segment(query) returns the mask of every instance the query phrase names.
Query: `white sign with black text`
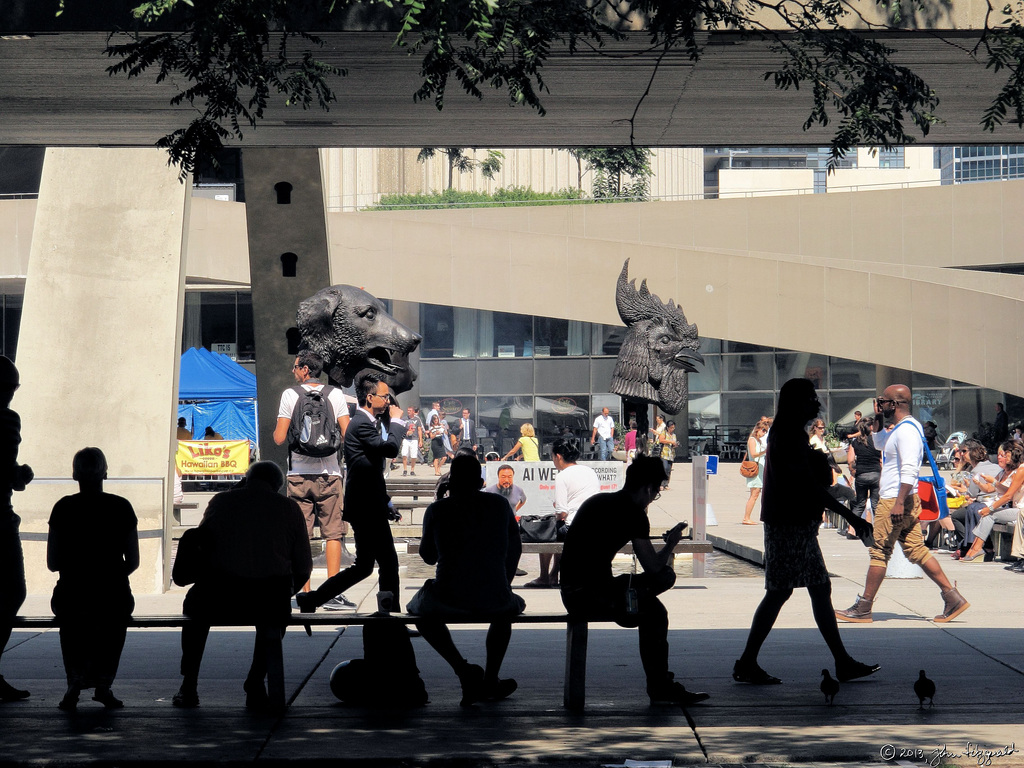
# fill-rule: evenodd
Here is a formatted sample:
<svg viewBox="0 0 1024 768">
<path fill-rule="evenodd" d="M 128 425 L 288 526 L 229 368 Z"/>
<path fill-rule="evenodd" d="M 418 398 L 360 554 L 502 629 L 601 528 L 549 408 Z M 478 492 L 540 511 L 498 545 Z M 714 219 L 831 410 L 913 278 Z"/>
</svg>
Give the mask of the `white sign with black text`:
<svg viewBox="0 0 1024 768">
<path fill-rule="evenodd" d="M 514 470 L 514 484 L 522 489 L 526 495 L 526 502 L 517 514 L 522 515 L 554 514 L 555 478 L 558 472 L 551 461 L 535 462 L 512 461 L 506 463 Z M 593 469 L 598 476 L 602 492 L 610 492 L 620 490 L 624 483 L 625 463 L 618 461 L 605 462 L 577 462 Z M 492 461 L 486 463 L 486 485 L 489 487 L 497 483 L 498 467 L 505 466 L 506 462 Z"/>
</svg>

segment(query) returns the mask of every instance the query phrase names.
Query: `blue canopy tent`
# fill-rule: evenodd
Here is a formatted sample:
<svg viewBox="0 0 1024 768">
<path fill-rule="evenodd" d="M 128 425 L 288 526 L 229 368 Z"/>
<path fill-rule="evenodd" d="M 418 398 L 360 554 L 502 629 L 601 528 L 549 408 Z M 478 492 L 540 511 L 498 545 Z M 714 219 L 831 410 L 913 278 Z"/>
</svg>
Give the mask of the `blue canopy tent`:
<svg viewBox="0 0 1024 768">
<path fill-rule="evenodd" d="M 182 355 L 180 364 L 178 416 L 184 418 L 195 439 L 202 439 L 206 427 L 211 426 L 227 440 L 248 439 L 257 446 L 256 376 L 225 356 L 205 349 L 192 347 Z"/>
</svg>

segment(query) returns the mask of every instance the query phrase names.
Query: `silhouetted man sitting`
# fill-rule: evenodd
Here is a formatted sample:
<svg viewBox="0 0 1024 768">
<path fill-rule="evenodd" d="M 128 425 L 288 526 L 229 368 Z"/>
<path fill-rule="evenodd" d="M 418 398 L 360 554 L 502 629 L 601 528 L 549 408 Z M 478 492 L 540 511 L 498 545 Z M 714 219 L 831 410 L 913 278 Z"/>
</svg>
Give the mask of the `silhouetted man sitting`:
<svg viewBox="0 0 1024 768">
<path fill-rule="evenodd" d="M 179 707 L 198 707 L 197 678 L 210 627 L 213 622 L 252 624 L 257 628 L 252 662 L 244 687 L 247 709 L 279 711 L 284 707 L 283 664 L 280 641 L 291 612 L 290 598 L 306 583 L 313 567 L 304 517 L 296 502 L 279 494 L 285 479 L 280 467 L 269 461 L 253 463 L 239 487 L 216 495 L 211 501 L 197 529 L 203 571 L 185 597 L 183 613 L 195 620 L 184 625 L 181 636 L 183 682 L 172 703 Z M 176 564 L 175 582 L 181 584 Z M 269 696 L 263 680 L 270 684 Z"/>
<path fill-rule="evenodd" d="M 432 503 L 425 512 L 420 550 L 423 561 L 436 566 L 436 577 L 428 580 L 407 605 L 408 613 L 424 617 L 416 624 L 423 637 L 450 665 L 460 679 L 463 696 L 460 705 L 468 706 L 478 701 L 504 699 L 515 691 L 518 685 L 514 679 L 499 679 L 498 675 L 511 638 L 511 619 L 526 608 L 523 599 L 512 592 L 510 585 L 515 574 L 522 547 L 518 527 L 512 509 L 503 496 L 482 492 L 481 465 L 474 455 L 456 455 L 449 475 L 448 496 Z M 471 615 L 491 621 L 486 640 L 486 669 L 470 664 L 458 650 L 444 619 Z"/>
<path fill-rule="evenodd" d="M 651 542 L 647 508 L 659 496 L 666 474 L 660 458 L 638 456 L 627 469 L 624 488 L 618 492 L 596 494 L 583 502 L 566 534 L 561 561 L 561 597 L 570 615 L 591 620 L 612 620 L 624 627 L 639 627 L 640 654 L 647 681 L 647 691 L 652 703 L 694 704 L 709 698 L 708 693 L 687 691 L 668 670 L 668 613 L 657 596 L 672 587 L 676 577 L 672 567 L 672 553 L 681 538 L 685 524 L 681 523 L 665 533 L 665 545 L 656 551 Z M 611 564 L 616 553 L 630 540 L 643 570 L 641 574 L 612 575 Z"/>
</svg>

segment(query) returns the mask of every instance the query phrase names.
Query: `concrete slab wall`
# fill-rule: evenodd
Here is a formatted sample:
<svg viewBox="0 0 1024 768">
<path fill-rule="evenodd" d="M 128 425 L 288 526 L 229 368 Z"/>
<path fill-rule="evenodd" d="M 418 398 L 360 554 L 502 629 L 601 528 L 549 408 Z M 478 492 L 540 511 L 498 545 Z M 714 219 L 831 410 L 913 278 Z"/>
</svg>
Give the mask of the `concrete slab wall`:
<svg viewBox="0 0 1024 768">
<path fill-rule="evenodd" d="M 21 460 L 33 467 L 37 480 L 13 500 L 21 517 L 29 592 L 46 591 L 56 579 L 45 568 L 45 541 L 49 514 L 55 499 L 78 490 L 70 478 L 73 453 L 85 446 L 101 447 L 108 459 L 110 479 L 124 478 L 124 482 L 108 482 L 107 490 L 129 498 L 139 519 L 142 566 L 132 579 L 133 589 L 141 594 L 162 590 L 165 510 L 170 507 L 171 449 L 174 431 L 184 278 L 184 234 L 188 227 L 189 189 L 167 165 L 165 152 L 155 149 L 55 149 L 47 149 L 32 240 L 17 360 L 23 382 L 12 406 L 23 417 Z"/>
</svg>

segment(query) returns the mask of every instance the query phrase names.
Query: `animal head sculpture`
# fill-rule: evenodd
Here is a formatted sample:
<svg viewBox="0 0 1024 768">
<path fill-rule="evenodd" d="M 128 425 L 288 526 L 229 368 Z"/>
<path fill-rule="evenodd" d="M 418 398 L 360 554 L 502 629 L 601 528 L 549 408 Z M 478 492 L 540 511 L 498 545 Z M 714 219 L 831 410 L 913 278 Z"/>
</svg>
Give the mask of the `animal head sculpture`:
<svg viewBox="0 0 1024 768">
<path fill-rule="evenodd" d="M 349 285 L 336 285 L 321 290 L 300 303 L 297 313 L 297 323 L 301 336 L 301 347 L 314 351 L 322 357 L 331 383 L 349 387 L 357 375 L 364 371 L 376 373 L 386 381 L 393 392 L 399 393 L 410 390 L 418 374 L 410 365 L 409 356 L 419 345 L 423 338 L 390 316 L 383 302 L 360 288 Z"/>
<path fill-rule="evenodd" d="M 628 258 L 617 281 L 616 304 L 620 317 L 627 327 L 627 332 L 619 353 L 610 390 L 625 397 L 655 403 L 665 413 L 676 414 L 685 406 L 688 397 L 687 372 L 696 371 L 696 365 L 705 362 L 700 354 L 697 326 L 687 323 L 683 310 L 670 300 L 666 306 L 657 295 L 650 294 L 644 279 L 638 291 L 628 276 Z"/>
</svg>

